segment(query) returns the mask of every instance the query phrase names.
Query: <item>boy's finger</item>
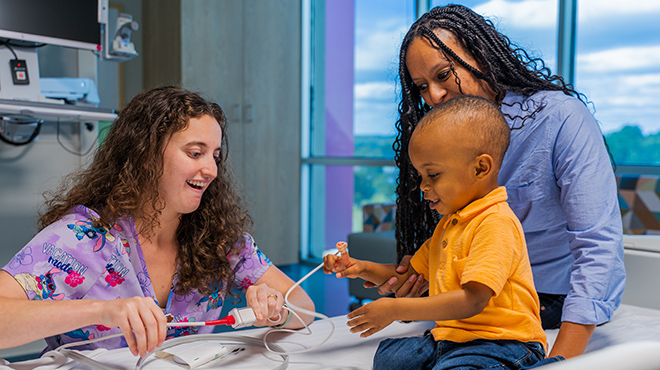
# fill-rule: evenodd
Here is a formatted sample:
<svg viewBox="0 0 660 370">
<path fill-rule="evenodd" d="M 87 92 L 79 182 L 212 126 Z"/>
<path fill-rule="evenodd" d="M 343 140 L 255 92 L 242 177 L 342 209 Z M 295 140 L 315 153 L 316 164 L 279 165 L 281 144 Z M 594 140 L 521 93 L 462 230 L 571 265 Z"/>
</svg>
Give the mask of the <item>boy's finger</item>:
<svg viewBox="0 0 660 370">
<path fill-rule="evenodd" d="M 353 319 L 363 314 L 364 306 L 361 307 L 349 313 L 347 316 L 348 319 Z"/>
<path fill-rule="evenodd" d="M 351 333 L 356 333 L 360 332 L 360 333 L 370 329 L 369 324 L 370 323 L 365 322 L 351 327 L 350 330 Z"/>
<path fill-rule="evenodd" d="M 323 265 L 324 270 L 327 269 L 332 269 L 336 262 L 336 257 L 332 255 L 326 255 L 323 260 L 324 264 Z"/>
<path fill-rule="evenodd" d="M 375 328 L 371 328 L 367 330 L 360 334 L 360 337 L 365 338 L 370 336 L 376 333 L 381 330 Z"/>
</svg>

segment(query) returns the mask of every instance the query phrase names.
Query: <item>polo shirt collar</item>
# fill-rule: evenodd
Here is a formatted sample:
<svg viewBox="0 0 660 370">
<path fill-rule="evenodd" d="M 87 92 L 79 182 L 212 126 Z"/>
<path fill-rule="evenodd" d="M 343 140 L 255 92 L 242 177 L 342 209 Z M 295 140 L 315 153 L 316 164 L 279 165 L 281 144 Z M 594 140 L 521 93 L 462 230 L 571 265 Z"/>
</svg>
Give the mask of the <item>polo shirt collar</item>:
<svg viewBox="0 0 660 370">
<path fill-rule="evenodd" d="M 508 198 L 505 187 L 504 186 L 500 186 L 490 192 L 485 196 L 472 202 L 462 209 L 447 217 L 443 217 L 445 221 L 443 226 L 446 228 L 451 220 L 456 218 L 460 221 L 466 219 L 470 219 L 481 213 L 486 209 L 498 203 L 505 202 Z"/>
</svg>

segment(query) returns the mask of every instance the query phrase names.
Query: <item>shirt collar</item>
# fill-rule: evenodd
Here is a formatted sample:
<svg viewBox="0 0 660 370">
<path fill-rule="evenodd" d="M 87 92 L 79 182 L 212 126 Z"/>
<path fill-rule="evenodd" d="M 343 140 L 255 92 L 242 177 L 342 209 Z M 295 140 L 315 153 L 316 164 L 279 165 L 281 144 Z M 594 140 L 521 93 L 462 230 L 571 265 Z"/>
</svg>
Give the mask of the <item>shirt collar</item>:
<svg viewBox="0 0 660 370">
<path fill-rule="evenodd" d="M 485 196 L 470 203 L 460 210 L 452 214 L 445 218 L 444 228 L 446 227 L 451 220 L 455 218 L 459 220 L 470 219 L 481 213 L 486 209 L 498 203 L 505 202 L 508 198 L 505 186 L 499 186 L 490 192 Z"/>
</svg>

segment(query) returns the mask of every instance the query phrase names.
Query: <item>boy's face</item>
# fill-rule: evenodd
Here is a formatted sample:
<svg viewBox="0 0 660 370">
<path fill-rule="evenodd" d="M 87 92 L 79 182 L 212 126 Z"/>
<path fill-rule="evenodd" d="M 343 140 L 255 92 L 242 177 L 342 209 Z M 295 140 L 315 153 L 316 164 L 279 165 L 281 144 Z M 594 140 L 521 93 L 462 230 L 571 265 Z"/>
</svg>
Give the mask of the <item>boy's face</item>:
<svg viewBox="0 0 660 370">
<path fill-rule="evenodd" d="M 455 128 L 449 132 L 444 132 L 435 125 L 430 127 L 425 127 L 420 131 L 415 131 L 412 136 L 409 148 L 409 156 L 413 165 L 422 178 L 420 188 L 424 194 L 424 199 L 429 201 L 430 208 L 435 210 L 442 215 L 451 214 L 461 209 L 474 200 L 479 198 L 477 186 L 475 160 L 471 150 L 459 140 L 461 136 Z"/>
</svg>

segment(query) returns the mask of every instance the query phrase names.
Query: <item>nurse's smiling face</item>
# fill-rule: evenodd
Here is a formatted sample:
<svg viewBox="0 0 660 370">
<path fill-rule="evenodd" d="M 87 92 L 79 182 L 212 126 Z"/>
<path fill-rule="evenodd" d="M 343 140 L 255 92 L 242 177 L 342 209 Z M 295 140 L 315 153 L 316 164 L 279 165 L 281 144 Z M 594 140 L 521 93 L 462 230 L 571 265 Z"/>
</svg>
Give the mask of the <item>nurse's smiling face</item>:
<svg viewBox="0 0 660 370">
<path fill-rule="evenodd" d="M 191 118 L 186 128 L 173 134 L 170 139 L 164 151 L 163 164 L 163 173 L 158 186 L 159 195 L 165 202 L 165 207 L 162 214 L 177 217 L 182 214 L 191 213 L 198 208 L 203 194 L 208 185 L 216 178 L 218 171 L 218 162 L 220 157 L 222 134 L 220 126 L 216 119 L 208 115 L 203 115 L 198 118 Z"/>
</svg>

